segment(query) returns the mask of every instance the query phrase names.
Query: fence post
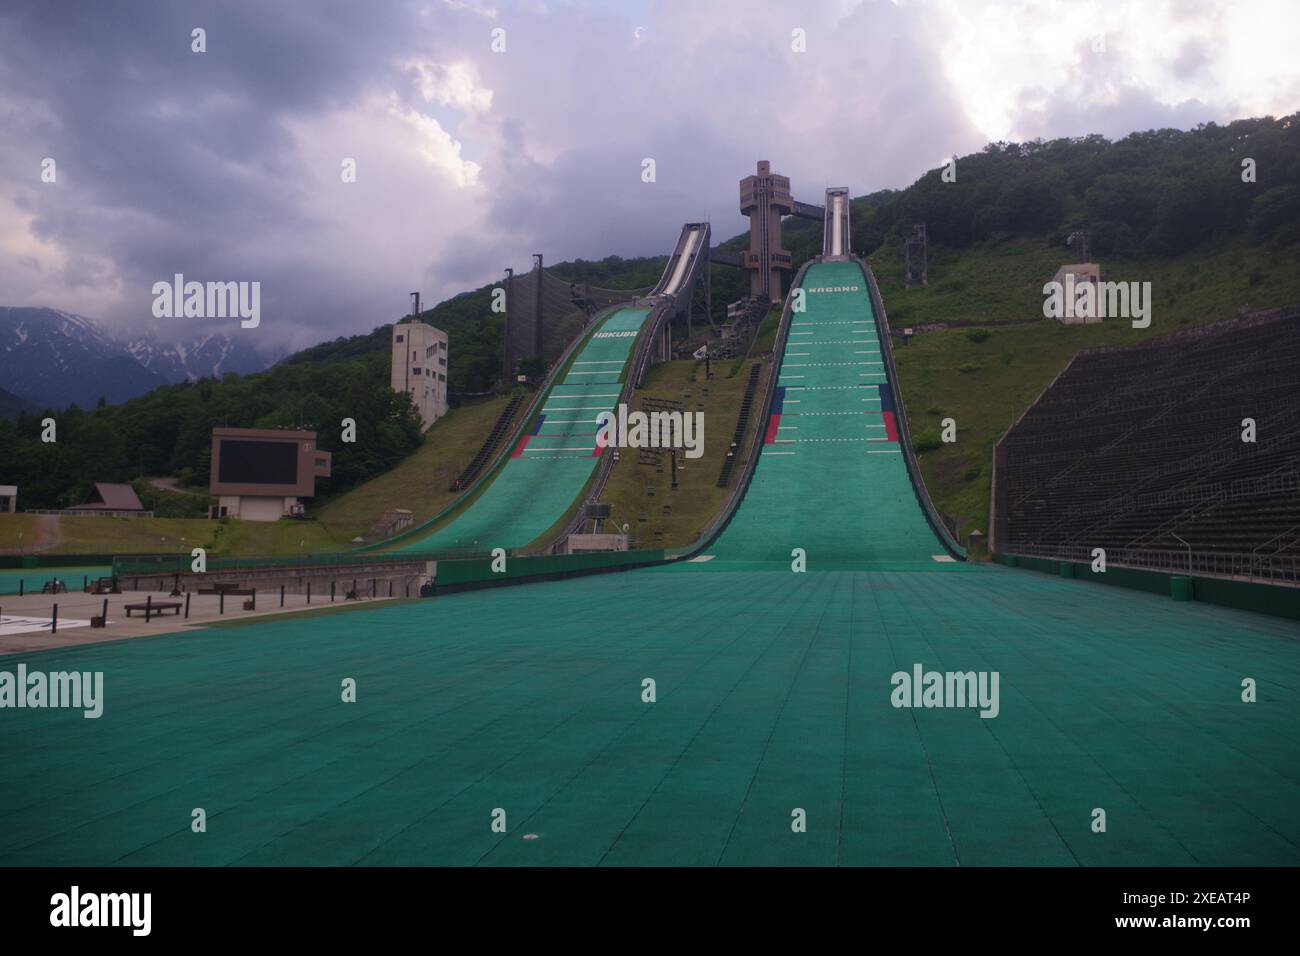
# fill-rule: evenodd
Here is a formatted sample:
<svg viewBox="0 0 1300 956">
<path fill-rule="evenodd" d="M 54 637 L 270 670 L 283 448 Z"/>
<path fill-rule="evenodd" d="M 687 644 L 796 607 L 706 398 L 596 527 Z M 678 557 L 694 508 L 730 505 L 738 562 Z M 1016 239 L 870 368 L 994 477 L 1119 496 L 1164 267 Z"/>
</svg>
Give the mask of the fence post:
<svg viewBox="0 0 1300 956">
<path fill-rule="evenodd" d="M 20 584 L 19 597 L 21 598 L 24 594 L 25 579 L 20 578 Z"/>
<path fill-rule="evenodd" d="M 336 582 L 331 580 L 330 595 L 330 601 L 333 602 L 335 598 L 335 592 Z"/>
<path fill-rule="evenodd" d="M 306 602 L 309 606 L 311 602 L 311 582 L 312 581 L 308 580 L 306 590 Z"/>
<path fill-rule="evenodd" d="M 52 619 L 52 634 L 57 633 L 58 609 L 58 605 L 56 602 L 53 606 Z"/>
<path fill-rule="evenodd" d="M 148 623 L 151 618 L 151 611 L 152 595 L 148 594 L 146 599 L 145 622 Z"/>
<path fill-rule="evenodd" d="M 219 615 L 224 615 L 224 599 L 225 593 L 224 589 L 219 591 Z"/>
<path fill-rule="evenodd" d="M 101 615 L 104 621 L 105 626 L 107 625 L 107 621 L 108 599 L 104 598 L 102 606 L 102 610 Z"/>
<path fill-rule="evenodd" d="M 187 590 L 185 596 L 185 604 L 184 615 L 187 620 L 189 616 L 191 592 Z"/>
<path fill-rule="evenodd" d="M 285 591 L 285 586 L 283 583 L 280 588 L 280 607 L 284 607 Z"/>
</svg>

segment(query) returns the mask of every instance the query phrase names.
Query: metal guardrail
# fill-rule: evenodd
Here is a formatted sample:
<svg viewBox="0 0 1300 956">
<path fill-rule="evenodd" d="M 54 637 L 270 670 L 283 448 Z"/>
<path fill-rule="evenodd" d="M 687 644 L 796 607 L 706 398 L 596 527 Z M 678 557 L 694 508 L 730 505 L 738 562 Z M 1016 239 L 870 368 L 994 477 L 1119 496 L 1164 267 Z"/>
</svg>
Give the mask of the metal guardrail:
<svg viewBox="0 0 1300 956">
<path fill-rule="evenodd" d="M 549 371 L 514 431 L 509 442 L 503 442 L 490 462 L 481 469 L 478 477 L 452 502 L 432 517 L 391 537 L 357 549 L 358 552 L 379 551 L 421 533 L 425 533 L 466 505 L 482 486 L 493 479 L 543 406 L 561 371 L 567 369 L 571 359 L 607 317 L 625 306 L 618 303 L 601 310 L 585 328 L 583 334 L 576 336 Z"/>
<path fill-rule="evenodd" d="M 420 552 L 393 552 L 365 553 L 358 551 L 288 555 L 233 555 L 207 554 L 205 560 L 207 573 L 304 568 L 351 566 L 374 566 L 425 561 L 491 557 L 491 552 L 467 549 Z M 112 559 L 112 573 L 119 578 L 163 574 L 187 574 L 192 572 L 193 559 L 189 553 L 173 554 L 121 555 Z M 507 551 L 507 557 L 514 556 L 514 551 Z"/>
<path fill-rule="evenodd" d="M 702 239 L 692 254 L 694 260 L 677 293 L 659 296 L 659 300 L 650 306 L 650 311 L 642 326 L 627 365 L 627 371 L 617 403 L 631 404 L 636 390 L 641 386 L 664 327 L 676 312 L 678 294 L 691 295 L 700 268 L 708 268 L 708 258 L 701 258 L 701 253 L 707 253 L 711 232 L 706 222 L 702 227 Z M 571 517 L 558 534 L 546 542 L 542 551 L 555 554 L 571 534 L 579 533 L 585 522 L 585 504 L 599 502 L 613 466 L 613 450 L 606 450 L 600 455 L 595 472 L 576 501 Z M 654 288 L 658 290 L 665 285 L 673 268 L 675 257 L 681 253 L 688 227 L 695 224 L 686 224 L 660 281 Z"/>
<path fill-rule="evenodd" d="M 866 282 L 879 334 L 882 355 L 885 360 L 895 407 L 895 416 L 901 449 L 912 481 L 913 490 L 927 520 L 940 542 L 953 557 L 959 560 L 966 560 L 966 551 L 955 538 L 933 504 L 913 449 L 907 415 L 894 356 L 888 317 L 874 275 L 863 259 L 853 255 L 852 260 L 859 266 Z"/>
<path fill-rule="evenodd" d="M 704 527 L 694 543 L 683 548 L 669 550 L 665 552 L 672 560 L 683 559 L 701 553 L 718 538 L 739 508 L 748 489 L 761 452 L 761 436 L 764 432 L 767 417 L 770 413 L 783 359 L 790 326 L 794 297 L 793 290 L 801 286 L 807 271 L 818 260 L 810 259 L 801 266 L 791 282 L 774 339 L 769 374 L 761 399 L 755 402 L 754 426 L 746 457 L 741 463 L 738 475 L 721 509 L 711 522 Z"/>
<path fill-rule="evenodd" d="M 1107 567 L 1112 566 L 1169 573 L 1207 576 L 1256 582 L 1300 585 L 1300 557 L 1293 555 L 1261 555 L 1242 552 L 1199 552 L 1186 549 L 1123 549 L 1105 549 Z M 1022 547 L 1006 554 L 1033 558 L 1061 560 L 1087 564 L 1093 561 L 1092 549 L 1085 546 L 1060 546 L 1028 549 Z"/>
<path fill-rule="evenodd" d="M 62 516 L 71 517 L 114 517 L 137 518 L 153 518 L 156 514 L 150 510 L 115 510 L 71 507 L 64 509 L 22 509 L 21 514 Z"/>
<path fill-rule="evenodd" d="M 673 300 L 669 299 L 653 306 L 642 327 L 626 366 L 627 371 L 615 408 L 618 403 L 630 404 L 638 382 L 644 373 L 664 322 L 669 320 L 673 309 Z M 556 553 L 571 534 L 578 533 L 585 522 L 585 504 L 598 502 L 612 469 L 615 448 L 602 450 L 593 475 L 575 501 L 572 515 L 560 532 L 546 543 L 543 549 L 544 553 Z"/>
</svg>

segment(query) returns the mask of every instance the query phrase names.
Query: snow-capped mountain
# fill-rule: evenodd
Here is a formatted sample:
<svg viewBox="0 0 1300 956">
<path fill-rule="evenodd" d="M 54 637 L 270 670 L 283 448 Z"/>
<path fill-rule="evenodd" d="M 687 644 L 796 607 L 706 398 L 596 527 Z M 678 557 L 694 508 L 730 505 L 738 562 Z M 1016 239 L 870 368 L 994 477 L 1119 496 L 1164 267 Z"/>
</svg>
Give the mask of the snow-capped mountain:
<svg viewBox="0 0 1300 956">
<path fill-rule="evenodd" d="M 119 337 L 93 319 L 52 309 L 0 307 L 0 387 L 37 405 L 63 408 L 75 402 L 83 408 L 95 406 L 100 398 L 115 404 L 163 385 L 233 371 L 244 373 L 267 369 L 278 356 L 266 356 L 225 334 L 196 332 L 177 341 L 165 341 L 154 335 L 133 338 Z"/>
<path fill-rule="evenodd" d="M 267 357 L 239 338 L 225 333 L 207 333 L 182 341 L 162 341 L 156 335 L 132 340 L 127 345 L 128 351 L 141 365 L 172 382 L 195 380 L 205 377 L 220 377 L 227 372 L 249 373 L 268 369 L 280 356 Z"/>
</svg>

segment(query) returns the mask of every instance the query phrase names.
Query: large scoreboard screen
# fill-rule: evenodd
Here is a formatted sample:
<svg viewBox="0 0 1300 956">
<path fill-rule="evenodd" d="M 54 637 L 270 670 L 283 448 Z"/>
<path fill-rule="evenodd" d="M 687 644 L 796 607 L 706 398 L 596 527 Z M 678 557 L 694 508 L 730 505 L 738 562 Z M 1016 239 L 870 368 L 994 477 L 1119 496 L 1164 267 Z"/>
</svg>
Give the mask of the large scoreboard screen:
<svg viewBox="0 0 1300 956">
<path fill-rule="evenodd" d="M 297 441 L 276 441 L 221 438 L 218 465 L 218 480 L 223 483 L 247 484 L 296 485 L 299 479 L 298 472 L 299 453 Z"/>
</svg>

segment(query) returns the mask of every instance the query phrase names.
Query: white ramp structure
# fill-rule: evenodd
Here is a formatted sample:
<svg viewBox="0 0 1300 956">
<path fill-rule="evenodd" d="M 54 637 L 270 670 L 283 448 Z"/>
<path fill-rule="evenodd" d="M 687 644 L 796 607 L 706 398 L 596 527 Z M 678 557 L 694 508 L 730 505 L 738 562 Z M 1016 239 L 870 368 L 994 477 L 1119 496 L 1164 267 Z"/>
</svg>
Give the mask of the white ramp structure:
<svg viewBox="0 0 1300 956">
<path fill-rule="evenodd" d="M 824 261 L 846 261 L 851 257 L 850 238 L 850 199 L 848 187 L 835 187 L 826 189 L 823 250 L 822 257 Z"/>
</svg>

